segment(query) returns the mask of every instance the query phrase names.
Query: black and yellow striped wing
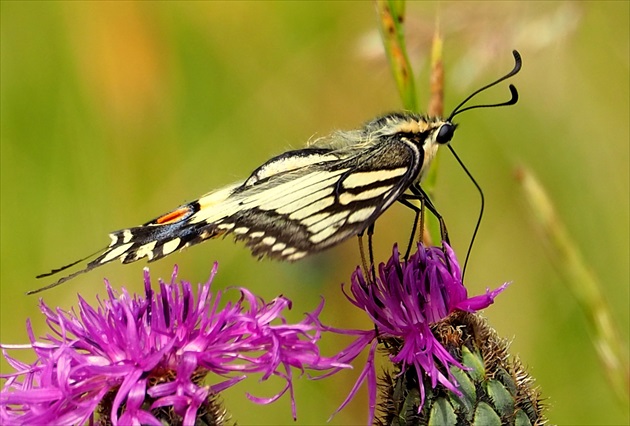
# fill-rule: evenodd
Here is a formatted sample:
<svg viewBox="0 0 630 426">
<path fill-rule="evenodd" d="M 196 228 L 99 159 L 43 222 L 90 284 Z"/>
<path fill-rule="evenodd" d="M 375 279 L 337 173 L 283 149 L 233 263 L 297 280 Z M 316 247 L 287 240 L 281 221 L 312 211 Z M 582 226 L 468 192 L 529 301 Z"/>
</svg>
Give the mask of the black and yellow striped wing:
<svg viewBox="0 0 630 426">
<path fill-rule="evenodd" d="M 255 170 L 247 180 L 207 194 L 196 200 L 183 205 L 140 226 L 120 230 L 110 233 L 111 243 L 81 270 L 60 279 L 46 288 L 60 284 L 78 275 L 115 260 L 130 263 L 144 258 L 154 261 L 186 247 L 214 238 L 231 234 L 238 240 L 243 240 L 255 256 L 294 261 L 337 244 L 362 232 L 413 183 L 418 180 L 437 150 L 436 132 L 444 123 L 408 113 L 388 115 L 372 121 L 360 130 L 336 133 L 317 141 L 312 147 L 284 153 L 270 160 Z M 40 277 L 53 275 L 87 259 L 82 259 Z"/>
<path fill-rule="evenodd" d="M 518 91 L 510 84 L 511 99 L 501 103 L 464 106 L 476 95 L 518 73 L 522 64 L 520 53 L 513 51 L 515 65 L 509 73 L 474 92 L 462 101 L 445 120 L 406 112 L 388 114 L 370 121 L 360 129 L 334 133 L 317 141 L 309 148 L 287 152 L 270 160 L 255 170 L 247 180 L 210 193 L 140 226 L 112 232 L 109 246 L 84 268 L 32 293 L 58 285 L 77 275 L 117 259 L 129 263 L 145 258 L 154 261 L 186 247 L 214 238 L 231 234 L 238 240 L 244 240 L 255 256 L 294 261 L 334 245 L 362 232 L 413 184 L 419 182 L 427 171 L 440 145 L 449 144 L 457 126 L 451 120 L 458 114 L 472 109 L 511 105 L 518 101 Z M 50 276 L 86 260 L 90 256 L 38 277 Z"/>
</svg>

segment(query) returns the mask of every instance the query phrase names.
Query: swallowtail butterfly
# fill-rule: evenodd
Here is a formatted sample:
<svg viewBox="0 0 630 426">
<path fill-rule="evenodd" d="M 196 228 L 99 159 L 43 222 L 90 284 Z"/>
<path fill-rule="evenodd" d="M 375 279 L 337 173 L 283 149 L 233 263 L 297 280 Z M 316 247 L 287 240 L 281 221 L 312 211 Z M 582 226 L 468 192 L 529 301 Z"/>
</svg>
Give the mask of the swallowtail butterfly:
<svg viewBox="0 0 630 426">
<path fill-rule="evenodd" d="M 439 147 L 451 141 L 457 125 L 452 122 L 454 116 L 468 109 L 515 104 L 519 97 L 514 85 L 509 85 L 511 99 L 504 103 L 463 107 L 476 94 L 518 73 L 521 67 L 521 59 L 518 51 L 513 51 L 515 66 L 508 74 L 476 91 L 457 106 L 447 119 L 425 116 L 410 112 L 391 113 L 372 120 L 359 129 L 348 131 L 338 131 L 316 140 L 306 148 L 287 152 L 273 158 L 259 167 L 245 180 L 209 193 L 139 226 L 112 232 L 110 244 L 82 269 L 32 293 L 56 286 L 76 276 L 117 259 L 124 263 L 131 263 L 146 257 L 151 262 L 162 258 L 178 250 L 215 238 L 231 234 L 238 240 L 243 240 L 255 256 L 294 261 L 337 244 L 353 236 L 361 235 L 392 204 L 398 200 L 409 206 L 407 190 L 417 195 L 422 194 L 419 183 L 427 171 Z M 93 255 L 37 277 L 50 276 L 88 259 Z"/>
</svg>

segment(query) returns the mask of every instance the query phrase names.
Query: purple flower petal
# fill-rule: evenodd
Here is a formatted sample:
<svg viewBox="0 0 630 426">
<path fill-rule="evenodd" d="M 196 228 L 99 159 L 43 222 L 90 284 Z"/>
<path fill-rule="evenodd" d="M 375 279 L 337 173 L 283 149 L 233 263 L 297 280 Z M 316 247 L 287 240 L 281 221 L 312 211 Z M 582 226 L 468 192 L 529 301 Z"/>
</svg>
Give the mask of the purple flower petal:
<svg viewBox="0 0 630 426">
<path fill-rule="evenodd" d="M 109 418 L 113 424 L 162 424 L 147 408 L 145 402 L 152 401 L 151 409 L 169 406 L 183 419 L 184 424 L 194 424 L 198 410 L 211 394 L 218 393 L 239 382 L 249 373 L 262 374 L 262 381 L 275 375 L 285 381 L 285 386 L 271 398 L 259 398 L 248 395 L 255 402 L 268 403 L 276 400 L 289 390 L 292 412 L 296 415 L 292 369 L 304 370 L 336 371 L 350 366 L 336 357 L 328 358 L 320 355 L 317 343 L 325 328 L 318 319 L 324 301 L 299 324 L 288 324 L 282 313 L 292 305 L 288 299 L 280 296 L 268 304 L 246 289 L 239 288 L 240 298 L 235 302 L 225 301 L 223 292 L 213 293 L 210 288 L 218 267 L 215 263 L 209 281 L 197 287 L 196 298 L 191 284 L 184 281 L 177 284 L 177 266 L 168 284 L 160 280 L 158 294 L 152 290 L 148 268 L 144 273 L 145 296 L 130 295 L 124 288 L 119 295 L 106 280 L 107 297 L 93 307 L 80 297 L 77 311 L 52 310 L 40 299 L 40 308 L 50 328 L 48 335 L 36 341 L 30 322 L 26 322 L 30 345 L 0 345 L 8 362 L 16 371 L 2 377 L 6 379 L 0 397 L 0 424 L 81 424 L 93 420 L 95 411 L 106 395 L 111 403 Z M 36 352 L 37 360 L 31 365 L 19 362 L 8 355 L 8 350 L 27 349 Z M 207 374 L 219 379 L 215 384 L 205 385 L 203 379 Z"/>
<path fill-rule="evenodd" d="M 496 296 L 506 288 L 507 284 L 479 296 L 468 298 L 466 289 L 461 280 L 461 271 L 454 253 L 447 244 L 443 243 L 443 248 L 418 246 L 418 251 L 411 256 L 408 261 L 401 261 L 397 246 L 393 247 L 393 254 L 386 264 L 380 263 L 378 270 L 378 276 L 375 283 L 368 283 L 361 269 L 357 268 L 352 276 L 349 292 L 344 288 L 344 293 L 352 304 L 365 312 L 377 327 L 379 338 L 384 339 L 392 338 L 401 342 L 400 351 L 389 356 L 392 362 L 401 366 L 402 372 L 413 367 L 417 373 L 421 398 L 421 410 L 424 397 L 423 376 L 430 377 L 432 388 L 440 384 L 459 395 L 458 384 L 451 372 L 451 367 L 464 368 L 437 340 L 430 327 L 456 310 L 475 312 L 490 305 Z M 374 330 L 366 334 L 355 331 L 327 328 L 327 330 L 360 336 L 336 357 L 340 361 L 350 364 L 369 344 L 371 347 L 367 362 L 354 386 L 337 411 L 341 410 L 352 399 L 363 382 L 367 380 L 370 405 L 368 412 L 368 425 L 373 423 L 377 388 L 374 367 L 374 360 L 376 343 L 372 340 L 376 337 Z M 325 377 L 336 372 L 331 370 Z"/>
</svg>

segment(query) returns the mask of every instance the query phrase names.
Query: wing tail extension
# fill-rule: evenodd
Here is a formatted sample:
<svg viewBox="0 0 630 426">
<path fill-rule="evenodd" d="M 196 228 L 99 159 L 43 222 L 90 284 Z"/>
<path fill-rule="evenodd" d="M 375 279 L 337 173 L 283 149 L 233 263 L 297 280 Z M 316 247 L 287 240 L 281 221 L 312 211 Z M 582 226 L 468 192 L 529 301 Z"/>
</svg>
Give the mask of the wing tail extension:
<svg viewBox="0 0 630 426">
<path fill-rule="evenodd" d="M 55 282 L 39 289 L 28 291 L 27 294 L 34 294 L 57 286 L 81 274 L 118 259 L 123 263 L 131 263 L 146 257 L 151 262 L 166 256 L 178 250 L 224 234 L 224 231 L 206 223 L 191 223 L 189 219 L 198 209 L 198 204 L 191 203 L 159 217 L 141 226 L 121 230 L 110 233 L 111 243 L 106 249 L 98 251 L 86 257 L 46 273 L 38 275 L 37 278 L 48 277 L 64 271 L 95 256 L 98 256 L 82 269 L 59 279 Z"/>
</svg>

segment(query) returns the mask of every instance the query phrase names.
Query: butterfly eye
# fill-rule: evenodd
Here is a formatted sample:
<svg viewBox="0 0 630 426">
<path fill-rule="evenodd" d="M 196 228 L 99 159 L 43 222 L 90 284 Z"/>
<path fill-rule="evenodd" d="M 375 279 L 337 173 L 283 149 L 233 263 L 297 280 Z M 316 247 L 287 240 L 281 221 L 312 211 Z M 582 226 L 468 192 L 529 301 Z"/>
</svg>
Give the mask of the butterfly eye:
<svg viewBox="0 0 630 426">
<path fill-rule="evenodd" d="M 436 142 L 440 144 L 444 144 L 448 143 L 452 139 L 456 126 L 451 123 L 447 122 L 441 126 L 436 137 Z"/>
</svg>

